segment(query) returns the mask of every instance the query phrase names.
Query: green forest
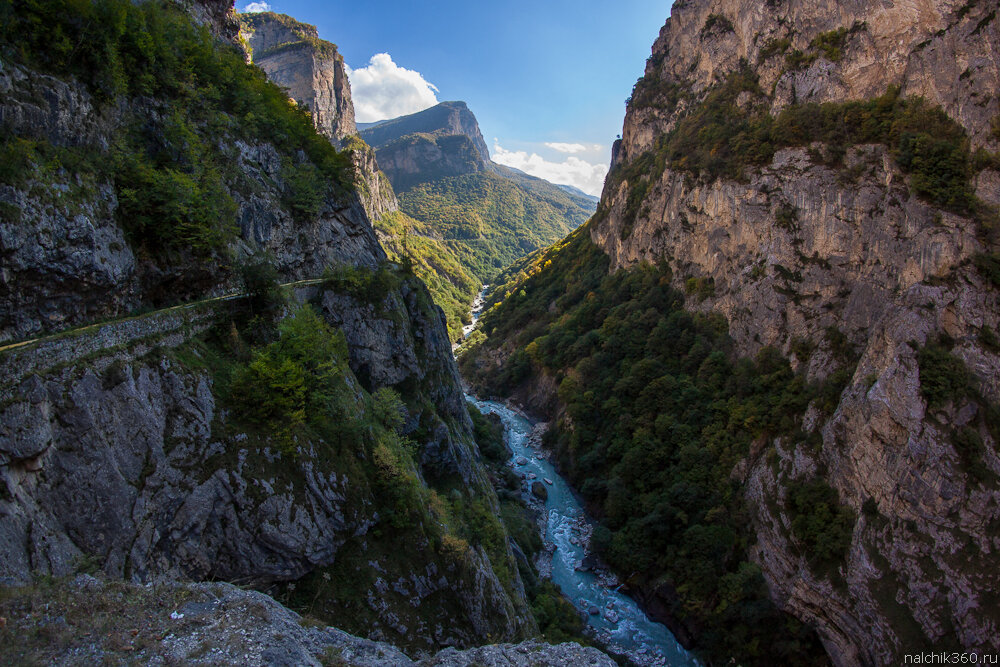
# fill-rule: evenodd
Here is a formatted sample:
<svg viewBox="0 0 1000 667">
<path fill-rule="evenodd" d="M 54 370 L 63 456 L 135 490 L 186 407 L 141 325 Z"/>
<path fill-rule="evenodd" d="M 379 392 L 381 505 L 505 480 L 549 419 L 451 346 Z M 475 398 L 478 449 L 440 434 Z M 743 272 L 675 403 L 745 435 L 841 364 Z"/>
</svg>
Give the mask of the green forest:
<svg viewBox="0 0 1000 667">
<path fill-rule="evenodd" d="M 429 226 L 400 212 L 394 212 L 373 223 L 384 247 L 391 260 L 402 262 L 409 261 L 415 274 L 426 284 L 436 304 L 440 306 L 445 313 L 450 340 L 455 341 L 462 339 L 462 326 L 470 322 L 470 306 L 478 291 L 480 283 L 462 266 L 452 250 L 440 240 Z"/>
<path fill-rule="evenodd" d="M 590 213 L 565 196 L 541 196 L 509 178 L 486 172 L 477 173 L 422 183 L 399 195 L 401 210 L 433 227 L 448 247 L 477 279 L 489 284 L 502 269 L 529 252 L 552 243 L 586 220 Z"/>
</svg>

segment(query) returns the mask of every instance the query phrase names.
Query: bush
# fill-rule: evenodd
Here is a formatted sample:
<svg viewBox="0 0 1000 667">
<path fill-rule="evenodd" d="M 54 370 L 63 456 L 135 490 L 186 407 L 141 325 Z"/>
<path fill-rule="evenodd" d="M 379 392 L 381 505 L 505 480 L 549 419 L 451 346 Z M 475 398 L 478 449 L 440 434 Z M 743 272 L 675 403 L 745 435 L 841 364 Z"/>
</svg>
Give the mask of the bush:
<svg viewBox="0 0 1000 667">
<path fill-rule="evenodd" d="M 702 28 L 700 34 L 701 38 L 703 39 L 714 31 L 721 34 L 734 32 L 734 27 L 731 21 L 723 15 L 713 13 L 708 16 L 705 23 Z"/>
<path fill-rule="evenodd" d="M 474 438 L 482 454 L 486 459 L 494 464 L 503 464 L 511 457 L 504 442 L 502 427 L 490 421 L 488 417 L 483 415 L 476 406 L 470 403 L 467 407 L 474 426 Z"/>
<path fill-rule="evenodd" d="M 920 375 L 920 390 L 930 409 L 937 409 L 953 401 L 957 401 L 969 397 L 972 393 L 972 379 L 963 361 L 952 355 L 946 347 L 939 343 L 932 343 L 920 349 L 917 356 Z"/>
<path fill-rule="evenodd" d="M 822 573 L 831 573 L 843 562 L 850 545 L 856 516 L 849 508 L 840 504 L 836 491 L 823 480 L 817 478 L 806 481 L 792 481 L 787 486 L 787 502 L 792 521 L 792 530 L 795 537 L 802 546 L 810 564 Z"/>
<path fill-rule="evenodd" d="M 343 409 L 345 402 L 350 402 L 349 389 L 344 382 L 343 368 L 347 359 L 347 345 L 342 333 L 332 329 L 307 305 L 280 323 L 278 340 L 254 351 L 248 364 L 237 367 L 233 372 L 228 394 L 233 411 L 239 419 L 263 428 L 265 432 L 274 434 L 280 447 L 289 453 L 295 452 L 294 442 L 297 435 L 304 435 L 306 425 L 319 426 Z"/>
<path fill-rule="evenodd" d="M 251 312 L 269 314 L 274 313 L 283 301 L 279 282 L 280 278 L 277 270 L 271 260 L 265 256 L 255 256 L 240 264 L 239 268 L 240 282 Z"/>
<path fill-rule="evenodd" d="M 542 636 L 548 642 L 554 644 L 572 641 L 579 641 L 583 634 L 585 624 L 578 611 L 562 594 L 556 585 L 550 581 L 544 581 L 531 603 L 532 611 Z"/>
<path fill-rule="evenodd" d="M 1000 288 L 1000 253 L 996 252 L 991 254 L 982 253 L 978 254 L 974 257 L 974 264 L 985 279 L 995 287 Z"/>
</svg>

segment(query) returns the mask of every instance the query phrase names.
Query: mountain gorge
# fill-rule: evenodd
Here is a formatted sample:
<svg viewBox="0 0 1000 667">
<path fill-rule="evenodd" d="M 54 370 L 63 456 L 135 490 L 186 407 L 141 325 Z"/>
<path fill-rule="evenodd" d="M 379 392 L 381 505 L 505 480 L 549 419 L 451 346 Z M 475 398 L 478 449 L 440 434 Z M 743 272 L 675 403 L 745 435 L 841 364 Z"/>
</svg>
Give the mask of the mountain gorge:
<svg viewBox="0 0 1000 667">
<path fill-rule="evenodd" d="M 461 101 L 373 124 L 356 123 L 344 57 L 309 24 L 272 12 L 236 15 L 231 0 L 0 2 L 0 660 L 12 664 L 611 665 L 612 633 L 640 633 L 623 604 L 564 597 L 551 565 L 560 555 L 547 499 L 563 494 L 569 576 L 635 599 L 704 665 L 894 665 L 919 652 L 1000 653 L 1000 96 L 1000 22 L 988 1 L 677 0 L 633 90 L 600 201 L 494 163 L 473 112 Z M 522 442 L 466 398 L 487 397 L 523 423 Z M 485 283 L 493 283 L 477 328 L 455 353 L 472 299 Z M 663 665 L 664 656 L 633 640 L 636 664 Z"/>
<path fill-rule="evenodd" d="M 781 0 L 773 2 L 676 2 L 634 90 L 597 213 L 585 228 L 508 273 L 502 301 L 483 317 L 482 336 L 462 354 L 463 370 L 482 391 L 511 396 L 548 413 L 556 425 L 549 439 L 565 470 L 605 523 L 603 554 L 685 642 L 721 663 L 733 655 L 746 665 L 822 661 L 816 637 L 834 664 L 894 665 L 918 649 L 997 651 L 996 597 L 1000 400 L 998 205 L 1000 201 L 1000 101 L 996 97 L 1000 31 L 993 2 L 811 3 Z"/>
</svg>

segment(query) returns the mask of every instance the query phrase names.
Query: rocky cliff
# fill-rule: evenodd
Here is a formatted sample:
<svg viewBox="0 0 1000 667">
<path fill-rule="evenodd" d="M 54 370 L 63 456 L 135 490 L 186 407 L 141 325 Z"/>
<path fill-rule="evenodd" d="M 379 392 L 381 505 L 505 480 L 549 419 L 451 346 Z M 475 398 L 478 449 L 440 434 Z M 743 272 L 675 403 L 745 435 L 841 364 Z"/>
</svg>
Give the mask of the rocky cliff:
<svg viewBox="0 0 1000 667">
<path fill-rule="evenodd" d="M 398 191 L 406 190 L 417 184 L 435 179 L 495 170 L 496 166 L 491 162 L 488 150 L 475 117 L 464 102 L 443 102 L 429 109 L 406 116 L 381 122 L 360 131 L 361 137 L 376 149 L 380 166 Z"/>
<path fill-rule="evenodd" d="M 28 581 L 35 574 L 65 575 L 85 567 L 139 583 L 180 578 L 229 580 L 280 593 L 289 604 L 328 619 L 339 615 L 349 629 L 414 650 L 477 645 L 488 639 L 519 639 L 536 631 L 493 491 L 483 470 L 442 316 L 421 281 L 387 261 L 358 196 L 349 155 L 339 152 L 231 47 L 209 38 L 171 5 L 111 3 L 132 22 L 152 26 L 125 75 L 105 50 L 63 61 L 49 52 L 48 29 L 93 30 L 89 38 L 118 46 L 135 35 L 94 19 L 92 4 L 20 8 L 11 16 L 19 38 L 18 58 L 2 61 L 0 107 L 5 170 L 1 185 L 2 339 L 40 337 L 0 348 L 0 574 L 7 583 Z M 205 67 L 179 76 L 168 64 L 196 57 Z M 147 314 L 129 311 L 197 298 L 201 301 Z M 203 298 L 239 289 L 248 297 Z M 313 279 L 281 290 L 276 282 Z M 54 337 L 46 333 L 86 323 Z"/>
<path fill-rule="evenodd" d="M 239 14 L 242 37 L 249 47 L 252 62 L 265 71 L 269 79 L 287 91 L 290 97 L 299 105 L 310 112 L 317 130 L 337 142 L 357 133 L 350 84 L 342 57 L 334 44 L 320 39 L 315 27 L 298 21 L 288 16 L 269 12 Z"/>
<path fill-rule="evenodd" d="M 1000 364 L 994 333 L 1000 325 L 1000 295 L 987 267 L 996 248 L 996 205 L 1000 198 L 996 153 L 1000 146 L 1000 99 L 988 93 L 1000 85 L 1000 28 L 994 2 L 882 2 L 706 1 L 676 2 L 634 91 L 591 237 L 611 258 L 612 268 L 667 260 L 676 286 L 689 294 L 688 308 L 724 314 L 741 355 L 777 346 L 816 381 L 841 372 L 834 409 L 825 416 L 815 406 L 807 412 L 802 435 L 777 441 L 768 457 L 762 444 L 737 476 L 746 483 L 759 541 L 754 551 L 776 602 L 817 629 L 836 664 L 891 664 L 915 646 L 997 650 L 995 603 L 1000 492 L 996 410 Z M 815 574 L 792 536 L 787 491 L 792 482 L 819 475 L 835 488 L 841 501 L 858 512 L 849 554 L 834 578 Z M 935 353 L 943 348 L 962 380 L 935 397 Z M 842 336 L 854 351 L 837 354 Z"/>
<path fill-rule="evenodd" d="M 316 28 L 285 15 L 264 12 L 240 15 L 240 37 L 247 46 L 252 62 L 264 71 L 268 79 L 286 91 L 297 104 L 310 112 L 316 129 L 338 146 L 349 150 L 357 177 L 359 198 L 370 220 L 378 221 L 399 208 L 392 186 L 379 168 L 374 151 L 357 136 L 350 85 L 343 58 L 332 43 L 319 39 Z"/>
</svg>

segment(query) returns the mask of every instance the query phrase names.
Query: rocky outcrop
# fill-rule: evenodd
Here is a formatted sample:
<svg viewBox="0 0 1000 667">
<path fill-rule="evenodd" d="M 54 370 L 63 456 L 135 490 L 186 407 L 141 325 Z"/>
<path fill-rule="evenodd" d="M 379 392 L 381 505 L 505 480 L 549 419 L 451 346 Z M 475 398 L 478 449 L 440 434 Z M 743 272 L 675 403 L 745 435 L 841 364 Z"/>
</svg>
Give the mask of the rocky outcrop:
<svg viewBox="0 0 1000 667">
<path fill-rule="evenodd" d="M 599 651 L 572 643 L 553 645 L 532 641 L 515 644 L 491 645 L 465 651 L 452 649 L 415 661 L 391 644 L 364 639 L 300 616 L 267 595 L 223 583 L 184 584 L 172 583 L 151 587 L 129 586 L 82 575 L 55 585 L 48 591 L 32 588 L 10 591 L 0 609 L 9 616 L 7 630 L 31 633 L 41 625 L 53 631 L 43 642 L 12 642 L 0 649 L 0 656 L 14 663 L 35 659 L 65 664 L 85 664 L 103 661 L 135 661 L 143 664 L 282 665 L 338 665 L 354 667 L 455 667 L 475 664 L 493 667 L 526 667 L 530 665 L 612 667 L 616 663 Z M 30 605 L 43 595 L 49 606 L 41 620 L 30 612 Z M 128 616 L 107 614 L 109 610 L 118 611 L 128 607 Z M 80 614 L 81 609 L 91 609 L 91 615 Z"/>
<path fill-rule="evenodd" d="M 265 12 L 240 15 L 242 36 L 250 48 L 252 62 L 266 72 L 268 79 L 285 89 L 297 104 L 310 112 L 317 130 L 337 143 L 357 132 L 350 86 L 343 58 L 333 43 L 319 39 L 316 28 L 285 15 Z"/>
<path fill-rule="evenodd" d="M 740 355 L 752 355 L 765 346 L 778 347 L 815 382 L 838 370 L 850 377 L 833 413 L 823 416 L 815 405 L 806 413 L 801 436 L 759 444 L 733 475 L 745 483 L 758 539 L 754 551 L 776 603 L 816 628 L 836 665 L 888 665 L 917 647 L 996 651 L 1000 619 L 992 611 L 998 571 L 996 525 L 1000 518 L 1000 458 L 989 405 L 1000 400 L 1000 358 L 989 336 L 1000 324 L 1000 293 L 972 265 L 973 258 L 996 248 L 973 218 L 942 209 L 915 195 L 912 179 L 896 162 L 899 146 L 849 145 L 841 160 L 828 160 L 824 143 L 777 150 L 767 164 L 747 167 L 741 179 L 694 174 L 666 158 L 664 170 L 633 168 L 658 152 L 683 119 L 698 112 L 710 92 L 736 72 L 759 85 L 759 93 L 742 92 L 734 104 L 749 113 L 756 94 L 772 116 L 796 103 L 875 99 L 893 87 L 939 107 L 967 133 L 969 150 L 1000 148 L 996 127 L 1000 100 L 984 93 L 1000 83 L 1000 31 L 993 2 L 882 3 L 706 1 L 676 2 L 635 90 L 591 237 L 610 257 L 613 268 L 666 259 L 677 287 L 689 293 L 688 308 L 725 315 Z M 822 476 L 857 515 L 848 555 L 835 574 L 815 572 L 793 532 L 786 500 L 791 481 Z M 964 365 L 981 393 L 978 399 L 957 393 L 943 405 L 929 405 L 918 351 L 941 340 Z M 1000 194 L 996 172 L 985 167 L 971 181 L 979 200 L 996 205 Z M 836 329 L 856 348 L 855 359 L 838 358 L 829 336 Z M 962 439 L 983 443 L 971 460 Z"/>
<path fill-rule="evenodd" d="M 464 101 L 448 101 L 416 113 L 376 123 L 362 129 L 360 135 L 370 144 L 378 149 L 401 137 L 412 134 L 425 134 L 437 136 L 465 136 L 472 145 L 472 150 L 483 163 L 488 162 L 490 158 L 487 146 L 479 128 L 477 120 Z"/>
<path fill-rule="evenodd" d="M 350 150 L 361 202 L 370 221 L 377 221 L 400 208 L 392 186 L 379 168 L 374 150 L 357 137 L 350 83 L 343 58 L 332 43 L 319 39 L 316 28 L 287 16 L 266 12 L 240 15 L 242 29 L 241 36 L 248 46 L 252 61 L 264 71 L 270 81 L 285 89 L 294 101 L 311 112 L 316 129 L 339 147 Z"/>
<path fill-rule="evenodd" d="M 381 170 L 377 161 L 375 151 L 359 137 L 352 137 L 345 144 L 345 148 L 350 150 L 359 186 L 359 195 L 363 206 L 369 218 L 373 223 L 381 220 L 385 216 L 399 210 L 399 204 L 391 183 Z"/>
<path fill-rule="evenodd" d="M 240 25 L 234 10 L 234 0 L 174 0 L 188 11 L 188 12 L 198 23 L 206 25 L 218 38 L 231 42 L 236 43 L 240 29 Z"/>
<path fill-rule="evenodd" d="M 683 290 L 690 278 L 712 286 L 688 305 L 725 314 L 741 353 L 748 356 L 769 345 L 788 350 L 794 338 L 820 340 L 828 327 L 836 327 L 855 341 L 865 340 L 871 327 L 892 308 L 895 296 L 922 282 L 946 276 L 951 269 L 984 250 L 973 221 L 933 207 L 910 194 L 905 175 L 897 168 L 884 145 L 867 145 L 850 149 L 843 168 L 831 168 L 810 158 L 807 148 L 778 150 L 769 166 L 753 172 L 746 183 L 722 179 L 706 183 L 694 181 L 682 173 L 669 172 L 652 188 L 630 234 L 623 239 L 616 215 L 625 207 L 629 192 L 627 184 L 605 195 L 612 215 L 593 229 L 592 236 L 618 266 L 661 257 L 670 258 L 678 286 Z M 844 173 L 857 173 L 853 180 Z"/>
<path fill-rule="evenodd" d="M 236 427 L 216 394 L 213 378 L 202 368 L 179 361 L 201 356 L 189 341 L 206 326 L 196 310 L 181 329 L 170 314 L 151 314 L 147 326 L 107 326 L 77 333 L 67 341 L 43 342 L 6 351 L 3 368 L 16 384 L 0 411 L 0 577 L 24 582 L 34 573 L 69 574 L 84 561 L 94 563 L 108 576 L 136 581 L 222 579 L 263 587 L 280 586 L 348 566 L 344 551 L 365 550 L 363 571 L 336 570 L 336 580 L 355 579 L 350 595 L 332 589 L 312 602 L 334 610 L 364 604 L 367 633 L 417 647 L 477 644 L 482 637 L 519 638 L 533 628 L 519 580 L 501 584 L 486 553 L 474 547 L 457 562 L 439 555 L 428 541 L 387 548 L 372 481 L 341 457 L 317 454 L 330 446 L 320 441 L 301 443 L 297 456 L 279 448 L 266 435 Z M 403 428 L 417 441 L 423 476 L 460 480 L 470 497 L 496 504 L 480 463 L 442 320 L 423 287 L 413 283 L 389 294 L 380 316 L 358 300 L 326 289 L 300 290 L 300 298 L 311 298 L 347 338 L 351 369 L 345 381 L 356 390 L 354 413 L 366 410 L 360 387 L 397 386 L 413 407 Z M 372 589 L 355 589 L 365 579 Z"/>
<path fill-rule="evenodd" d="M 464 102 L 443 102 L 424 111 L 379 123 L 361 130 L 360 136 L 376 149 L 379 164 L 396 190 L 403 191 L 425 181 L 486 171 L 496 171 L 475 117 Z"/>
<path fill-rule="evenodd" d="M 669 130 L 688 103 L 682 100 L 677 110 L 668 100 L 674 85 L 698 95 L 746 63 L 752 66 L 764 90 L 772 92 L 772 112 L 794 102 L 820 102 L 870 98 L 883 94 L 890 85 L 900 86 L 902 94 L 921 96 L 941 107 L 967 130 L 974 148 L 992 143 L 990 121 L 1000 110 L 1000 99 L 982 92 L 1000 86 L 1000 62 L 996 54 L 999 26 L 994 5 L 982 0 L 939 0 L 924 2 L 851 3 L 834 0 L 812 3 L 795 1 L 721 0 L 676 3 L 652 50 L 643 80 L 663 89 L 629 105 L 622 137 L 622 159 L 629 160 L 651 147 L 656 138 Z M 826 35 L 829 50 L 813 44 L 819 35 Z M 789 60 L 785 57 L 797 50 L 806 58 Z M 845 32 L 835 39 L 833 33 L 841 29 Z"/>
</svg>

